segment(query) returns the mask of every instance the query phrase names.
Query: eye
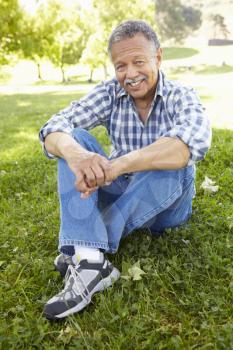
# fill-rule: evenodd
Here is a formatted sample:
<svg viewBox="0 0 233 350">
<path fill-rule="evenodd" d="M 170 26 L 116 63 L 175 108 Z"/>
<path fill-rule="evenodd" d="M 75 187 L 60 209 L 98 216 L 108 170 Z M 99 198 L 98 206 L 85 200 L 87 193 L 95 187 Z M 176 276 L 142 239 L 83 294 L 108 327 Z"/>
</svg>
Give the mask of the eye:
<svg viewBox="0 0 233 350">
<path fill-rule="evenodd" d="M 143 65 L 144 63 L 145 62 L 141 60 L 137 60 L 136 63 L 138 65 Z"/>
<path fill-rule="evenodd" d="M 120 72 L 121 71 L 124 69 L 124 65 L 118 65 L 115 67 L 116 71 Z"/>
</svg>

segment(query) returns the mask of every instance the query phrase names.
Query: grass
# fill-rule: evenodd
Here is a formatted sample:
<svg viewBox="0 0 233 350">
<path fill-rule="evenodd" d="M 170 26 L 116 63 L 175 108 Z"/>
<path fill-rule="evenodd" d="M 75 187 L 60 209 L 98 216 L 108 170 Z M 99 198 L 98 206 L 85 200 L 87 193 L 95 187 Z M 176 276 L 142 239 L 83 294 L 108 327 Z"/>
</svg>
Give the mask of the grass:
<svg viewBox="0 0 233 350">
<path fill-rule="evenodd" d="M 42 317 L 43 304 L 61 288 L 61 279 L 53 269 L 53 260 L 57 253 L 57 238 L 59 227 L 59 212 L 56 188 L 56 162 L 47 160 L 42 154 L 37 138 L 38 130 L 50 115 L 67 105 L 70 101 L 80 97 L 80 93 L 74 91 L 67 93 L 60 92 L 53 93 L 1 95 L 0 168 L 0 286 L 0 349 L 92 349 L 96 350 L 121 349 L 204 349 L 233 349 L 232 333 L 233 329 L 233 271 L 232 256 L 233 240 L 232 236 L 233 220 L 232 204 L 233 172 L 233 132 L 228 130 L 214 130 L 213 145 L 205 160 L 197 166 L 197 195 L 194 201 L 194 212 L 189 225 L 178 230 L 169 230 L 164 237 L 152 238 L 144 231 L 138 231 L 123 241 L 117 254 L 109 258 L 121 271 L 139 261 L 145 273 L 141 281 L 120 279 L 113 288 L 95 296 L 94 303 L 83 312 L 60 323 L 50 323 Z M 214 180 L 220 187 L 216 194 L 205 195 L 200 185 L 206 175 Z M 101 128 L 92 131 L 107 150 L 109 144 L 105 130 Z"/>
<path fill-rule="evenodd" d="M 233 66 L 224 64 L 225 65 L 216 66 L 218 65 L 208 65 L 188 66 L 182 66 L 171 69 L 171 75 L 174 77 L 172 78 L 177 78 L 177 76 L 181 74 L 191 72 L 200 75 L 205 75 L 220 74 L 229 73 L 233 72 Z"/>
<path fill-rule="evenodd" d="M 198 50 L 193 48 L 177 47 L 167 47 L 163 48 L 163 59 L 165 60 L 169 60 L 185 58 L 191 57 L 199 53 L 199 51 Z"/>
<path fill-rule="evenodd" d="M 207 66 L 209 65 L 204 65 L 204 66 L 196 70 L 196 73 L 201 74 L 220 74 L 233 72 L 233 66 L 225 64 L 224 64 L 220 66 L 213 65 Z"/>
</svg>

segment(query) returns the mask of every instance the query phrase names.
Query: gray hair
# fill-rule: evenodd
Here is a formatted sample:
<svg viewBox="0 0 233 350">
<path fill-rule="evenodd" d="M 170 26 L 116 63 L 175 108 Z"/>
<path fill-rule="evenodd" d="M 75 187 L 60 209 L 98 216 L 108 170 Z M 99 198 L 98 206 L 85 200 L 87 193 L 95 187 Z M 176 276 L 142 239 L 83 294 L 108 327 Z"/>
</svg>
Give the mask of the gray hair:
<svg viewBox="0 0 233 350">
<path fill-rule="evenodd" d="M 111 55 L 112 45 L 115 43 L 127 38 L 133 38 L 136 34 L 141 33 L 147 40 L 152 42 L 156 50 L 160 47 L 160 43 L 157 36 L 155 32 L 149 24 L 144 21 L 140 20 L 128 20 L 124 22 L 123 22 L 116 27 L 111 34 L 109 39 L 108 46 L 108 52 L 111 57 Z"/>
</svg>

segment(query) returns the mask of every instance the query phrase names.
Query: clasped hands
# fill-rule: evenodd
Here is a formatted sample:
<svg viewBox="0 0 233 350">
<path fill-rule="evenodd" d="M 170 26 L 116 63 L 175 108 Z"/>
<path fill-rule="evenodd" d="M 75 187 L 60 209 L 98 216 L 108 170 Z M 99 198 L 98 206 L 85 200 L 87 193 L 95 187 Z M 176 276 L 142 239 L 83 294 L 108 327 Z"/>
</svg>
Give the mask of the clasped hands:
<svg viewBox="0 0 233 350">
<path fill-rule="evenodd" d="M 66 159 L 69 166 L 72 171 L 76 177 L 75 186 L 77 190 L 81 192 L 81 198 L 85 199 L 89 197 L 91 193 L 92 193 L 98 189 L 98 187 L 108 185 L 118 176 L 113 166 L 113 162 L 98 154 L 93 152 L 86 151 L 76 156 L 73 155 L 70 159 Z"/>
</svg>

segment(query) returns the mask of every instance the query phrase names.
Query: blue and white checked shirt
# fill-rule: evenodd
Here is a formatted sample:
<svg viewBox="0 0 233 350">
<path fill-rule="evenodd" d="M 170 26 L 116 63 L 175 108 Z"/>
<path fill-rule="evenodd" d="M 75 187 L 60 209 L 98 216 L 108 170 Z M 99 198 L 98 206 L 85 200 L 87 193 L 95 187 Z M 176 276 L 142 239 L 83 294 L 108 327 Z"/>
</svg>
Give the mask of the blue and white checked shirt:
<svg viewBox="0 0 233 350">
<path fill-rule="evenodd" d="M 192 165 L 197 161 L 203 159 L 211 143 L 211 130 L 209 121 L 204 113 L 203 108 L 198 97 L 192 88 L 182 86 L 175 82 L 167 80 L 161 70 L 154 99 L 145 125 L 141 122 L 134 105 L 132 98 L 128 95 L 115 78 L 111 80 L 100 83 L 89 93 L 84 97 L 78 101 L 72 102 L 70 106 L 56 114 L 42 127 L 39 134 L 42 144 L 44 144 L 44 139 L 49 133 L 59 131 L 71 134 L 74 128 L 79 127 L 89 130 L 99 125 L 104 125 L 107 129 L 113 147 L 113 151 L 110 158 L 115 158 L 134 150 L 147 146 L 162 137 L 180 138 L 189 148 L 190 152 L 190 159 L 188 165 Z M 46 155 L 50 158 L 56 158 L 47 152 L 44 147 Z"/>
</svg>

